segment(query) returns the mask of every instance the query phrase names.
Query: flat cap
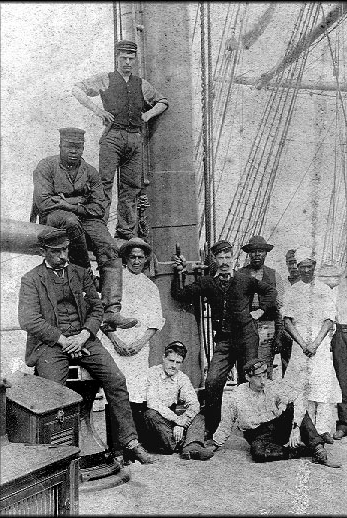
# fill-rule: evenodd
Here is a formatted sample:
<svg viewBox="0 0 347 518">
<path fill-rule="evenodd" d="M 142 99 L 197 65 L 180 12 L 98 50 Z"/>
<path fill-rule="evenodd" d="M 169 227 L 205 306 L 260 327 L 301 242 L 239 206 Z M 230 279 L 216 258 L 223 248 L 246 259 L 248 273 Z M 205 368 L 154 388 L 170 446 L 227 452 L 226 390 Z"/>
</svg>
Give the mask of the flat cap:
<svg viewBox="0 0 347 518">
<path fill-rule="evenodd" d="M 212 252 L 214 256 L 223 251 L 228 251 L 233 249 L 232 245 L 228 241 L 224 240 L 221 240 L 217 242 L 211 247 L 211 252 Z"/>
<path fill-rule="evenodd" d="M 266 242 L 266 240 L 261 236 L 258 235 L 251 237 L 248 243 L 242 247 L 242 250 L 248 253 L 255 250 L 261 250 L 270 251 L 272 250 L 274 246 Z"/>
<path fill-rule="evenodd" d="M 73 142 L 84 142 L 84 138 L 85 130 L 79 129 L 80 128 L 66 127 L 68 128 L 63 128 L 59 129 L 60 135 L 60 139 L 63 140 L 67 140 Z"/>
<path fill-rule="evenodd" d="M 123 258 L 127 256 L 130 252 L 132 248 L 138 248 L 142 249 L 145 253 L 145 254 L 149 256 L 151 254 L 152 250 L 151 246 L 146 242 L 140 238 L 136 237 L 132 238 L 127 241 L 122 245 L 121 246 L 119 250 L 119 256 Z"/>
<path fill-rule="evenodd" d="M 258 358 L 257 358 L 249 360 L 244 366 L 243 369 L 244 373 L 252 376 L 253 375 L 259 374 L 263 372 L 266 372 L 267 368 L 267 362 Z"/>
<path fill-rule="evenodd" d="M 137 44 L 129 40 L 120 40 L 115 44 L 115 48 L 117 51 L 121 51 L 135 53 L 137 52 Z"/>
<path fill-rule="evenodd" d="M 296 249 L 289 249 L 285 255 L 286 259 L 287 260 L 291 259 L 295 259 L 295 257 Z"/>
<path fill-rule="evenodd" d="M 41 231 L 38 235 L 38 242 L 41 247 L 49 247 L 55 249 L 59 249 L 64 248 L 69 245 L 69 240 L 67 236 L 66 231 L 62 229 L 52 229 L 48 228 Z"/>
</svg>

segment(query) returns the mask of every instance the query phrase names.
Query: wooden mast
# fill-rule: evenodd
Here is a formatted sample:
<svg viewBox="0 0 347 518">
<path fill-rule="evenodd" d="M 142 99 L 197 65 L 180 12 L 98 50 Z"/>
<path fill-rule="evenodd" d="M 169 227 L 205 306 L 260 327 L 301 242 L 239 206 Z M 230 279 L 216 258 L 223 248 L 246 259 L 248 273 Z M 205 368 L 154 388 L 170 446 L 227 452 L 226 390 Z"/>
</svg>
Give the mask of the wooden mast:
<svg viewBox="0 0 347 518">
<path fill-rule="evenodd" d="M 147 189 L 150 205 L 150 240 L 156 259 L 154 266 L 153 279 L 159 287 L 166 322 L 164 328 L 151 342 L 150 365 L 158 364 L 161 360 L 164 345 L 173 340 L 182 340 L 187 346 L 189 351 L 185 364 L 185 371 L 190 377 L 195 387 L 201 386 L 203 377 L 203 364 L 200 338 L 194 315 L 172 299 L 170 293 L 172 274 L 171 258 L 175 251 L 177 241 L 180 245 L 182 253 L 188 261 L 194 262 L 199 259 L 197 200 L 195 188 L 195 180 L 192 131 L 192 105 L 191 48 L 190 41 L 188 7 L 185 3 L 173 2 L 121 2 L 122 37 L 128 39 L 135 39 L 139 46 L 139 53 L 144 55 L 145 68 L 143 76 L 169 99 L 169 109 L 157 119 L 151 120 L 148 126 L 150 163 L 149 168 L 150 184 Z"/>
</svg>

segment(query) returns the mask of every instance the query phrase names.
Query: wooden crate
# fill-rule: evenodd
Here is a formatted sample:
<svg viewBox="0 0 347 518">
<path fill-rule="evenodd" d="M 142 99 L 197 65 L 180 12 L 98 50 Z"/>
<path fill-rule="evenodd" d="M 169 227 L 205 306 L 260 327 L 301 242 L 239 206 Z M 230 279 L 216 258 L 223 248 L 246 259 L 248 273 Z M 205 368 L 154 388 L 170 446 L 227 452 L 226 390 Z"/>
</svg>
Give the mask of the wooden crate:
<svg viewBox="0 0 347 518">
<path fill-rule="evenodd" d="M 78 446 L 79 440 L 80 412 L 81 396 L 72 390 L 52 381 L 36 376 L 20 372 L 16 372 L 10 379 L 12 386 L 7 391 L 6 411 L 7 421 L 6 427 L 9 441 L 18 443 L 41 444 L 68 445 Z"/>
<path fill-rule="evenodd" d="M 1 485 L 0 508 L 0 515 L 56 516 L 65 515 L 78 515 L 78 484 L 79 480 L 78 467 L 78 460 L 79 448 L 72 446 L 28 445 L 13 443 L 9 443 L 1 447 L 1 472 L 0 481 Z"/>
</svg>

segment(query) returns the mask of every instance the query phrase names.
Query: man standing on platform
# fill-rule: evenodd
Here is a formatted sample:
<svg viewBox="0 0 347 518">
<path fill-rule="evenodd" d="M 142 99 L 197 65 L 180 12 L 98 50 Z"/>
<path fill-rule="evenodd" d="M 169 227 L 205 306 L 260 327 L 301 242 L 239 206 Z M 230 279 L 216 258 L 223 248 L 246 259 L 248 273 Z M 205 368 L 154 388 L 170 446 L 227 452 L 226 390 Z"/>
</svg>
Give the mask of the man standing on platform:
<svg viewBox="0 0 347 518">
<path fill-rule="evenodd" d="M 96 336 L 103 318 L 103 307 L 90 275 L 85 268 L 69 263 L 68 258 L 69 241 L 65 230 L 55 229 L 45 229 L 38 236 L 43 262 L 22 277 L 19 297 L 18 316 L 20 327 L 27 332 L 27 340 L 25 360 L 28 366 L 35 367 L 37 375 L 64 385 L 68 376 L 70 359 L 73 359 L 87 369 L 100 383 L 104 390 L 109 405 L 112 440 L 113 444 L 120 444 L 127 459 L 137 460 L 144 464 L 153 462 L 152 458 L 139 443 L 137 434 L 133 420 L 125 378 L 99 340 Z M 114 452 L 116 457 L 121 452 Z"/>
<path fill-rule="evenodd" d="M 242 250 L 248 254 L 250 262 L 247 266 L 239 269 L 238 272 L 257 279 L 271 285 L 276 288 L 277 294 L 276 304 L 269 308 L 257 321 L 259 337 L 258 357 L 267 362 L 267 375 L 272 380 L 273 368 L 273 361 L 275 353 L 280 349 L 281 338 L 283 331 L 283 321 L 280 312 L 280 308 L 283 304 L 284 290 L 284 284 L 282 279 L 276 270 L 270 268 L 264 264 L 268 252 L 273 249 L 273 245 L 267 243 L 263 237 L 258 235 L 250 238 L 249 243 L 243 246 Z M 252 301 L 252 311 L 259 309 L 262 295 L 255 294 Z"/>
<path fill-rule="evenodd" d="M 216 345 L 205 383 L 205 423 L 207 435 L 207 440 L 211 438 L 219 423 L 223 391 L 228 374 L 233 366 L 237 363 L 238 383 L 244 382 L 243 366 L 249 360 L 258 356 L 258 334 L 256 322 L 267 310 L 275 305 L 276 297 L 276 289 L 272 286 L 252 277 L 233 271 L 233 262 L 232 245 L 227 241 L 222 240 L 216 243 L 210 248 L 216 262 L 217 270 L 214 276 L 207 275 L 184 287 L 180 287 L 180 283 L 177 268 L 181 268 L 185 260 L 183 256 L 174 256 L 175 273 L 171 291 L 173 298 L 180 301 L 191 303 L 201 296 L 206 298 L 211 307 L 212 327 L 215 333 L 214 340 Z M 256 292 L 261 296 L 259 307 L 256 311 L 251 311 L 251 302 Z M 183 270 L 183 280 L 185 275 Z"/>
<path fill-rule="evenodd" d="M 143 148 L 141 131 L 143 123 L 160 114 L 168 108 L 168 100 L 145 80 L 131 73 L 136 60 L 137 46 L 133 41 L 121 40 L 115 44 L 117 68 L 115 72 L 103 73 L 84 80 L 75 84 L 72 92 L 79 102 L 100 117 L 106 126 L 100 140 L 99 169 L 106 197 L 106 203 L 105 222 L 108 222 L 115 173 L 118 167 L 120 175 L 118 185 L 117 218 L 116 236 L 127 240 L 136 236 L 136 221 L 137 199 L 141 190 L 143 159 Z M 89 99 L 100 95 L 103 106 L 103 110 Z"/>
<path fill-rule="evenodd" d="M 60 154 L 48 157 L 40 161 L 33 173 L 34 192 L 33 201 L 33 207 L 39 214 L 39 223 L 53 227 L 65 229 L 70 242 L 69 257 L 72 263 L 92 271 L 88 254 L 87 239 L 95 255 L 99 267 L 102 301 L 105 309 L 104 322 L 110 329 L 123 328 L 135 326 L 138 320 L 126 318 L 120 315 L 122 291 L 122 261 L 118 256 L 116 243 L 110 234 L 103 219 L 105 211 L 105 198 L 100 177 L 96 169 L 83 160 L 82 156 L 84 149 L 84 137 L 85 131 L 78 128 L 61 128 L 60 133 Z"/>
<path fill-rule="evenodd" d="M 338 412 L 338 420 L 336 430 L 333 436 L 334 440 L 339 440 L 346 436 L 347 436 L 347 263 L 346 265 L 345 273 L 340 282 L 337 288 L 336 315 L 336 330 L 332 340 L 332 344 L 333 362 L 336 373 L 342 392 L 342 402 L 337 404 Z"/>
</svg>

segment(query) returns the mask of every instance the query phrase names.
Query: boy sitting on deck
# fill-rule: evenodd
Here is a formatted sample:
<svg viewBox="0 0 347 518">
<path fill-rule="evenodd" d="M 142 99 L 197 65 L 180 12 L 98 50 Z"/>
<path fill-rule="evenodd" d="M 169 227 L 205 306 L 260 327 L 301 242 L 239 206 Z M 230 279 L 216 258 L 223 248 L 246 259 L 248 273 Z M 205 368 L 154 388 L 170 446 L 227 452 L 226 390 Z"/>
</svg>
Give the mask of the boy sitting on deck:
<svg viewBox="0 0 347 518">
<path fill-rule="evenodd" d="M 318 433 L 309 416 L 303 409 L 298 398 L 288 396 L 288 390 L 282 379 L 278 382 L 267 379 L 267 366 L 266 362 L 257 358 L 249 361 L 245 364 L 244 369 L 247 382 L 240 385 L 234 389 L 229 399 L 223 400 L 222 419 L 218 428 L 213 437 L 215 449 L 221 447 L 231 434 L 232 427 L 236 422 L 239 429 L 243 431 L 244 437 L 250 445 L 252 458 L 256 462 L 266 462 L 300 457 L 308 452 L 312 452 L 312 462 L 338 468 L 342 466 L 329 460 L 324 445 L 324 441 Z"/>
<path fill-rule="evenodd" d="M 147 389 L 147 409 L 144 414 L 145 421 L 148 432 L 148 439 L 147 446 L 153 451 L 169 454 L 176 452 L 181 452 L 181 459 L 208 460 L 213 456 L 213 450 L 204 447 L 204 418 L 200 411 L 200 405 L 195 391 L 187 375 L 181 372 L 182 364 L 187 354 L 187 350 L 184 344 L 178 341 L 174 341 L 165 347 L 162 364 L 151 367 L 149 371 Z M 178 408 L 178 404 L 183 409 L 183 414 Z"/>
</svg>

